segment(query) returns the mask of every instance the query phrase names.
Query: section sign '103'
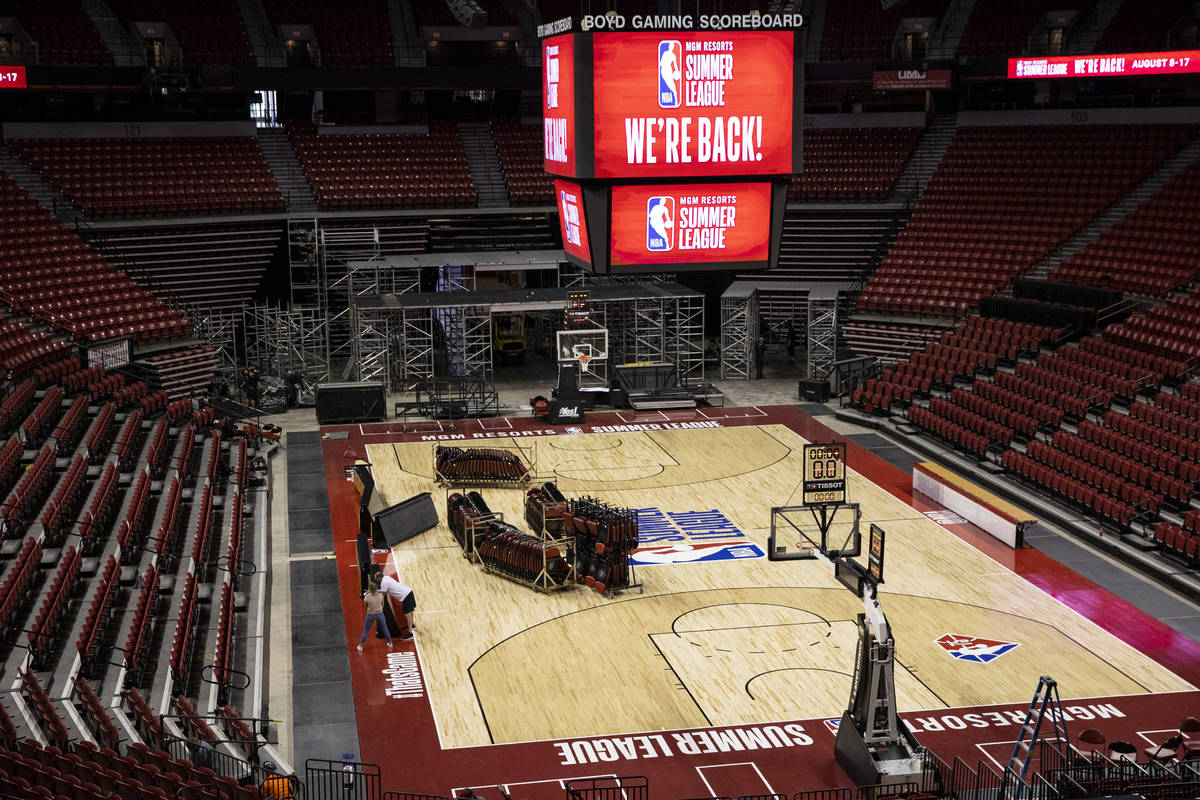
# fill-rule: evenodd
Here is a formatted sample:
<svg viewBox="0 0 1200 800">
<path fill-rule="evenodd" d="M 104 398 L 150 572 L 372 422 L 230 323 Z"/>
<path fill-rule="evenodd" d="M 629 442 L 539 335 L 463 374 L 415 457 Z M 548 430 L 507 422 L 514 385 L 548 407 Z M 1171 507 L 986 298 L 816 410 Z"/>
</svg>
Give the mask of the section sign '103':
<svg viewBox="0 0 1200 800">
<path fill-rule="evenodd" d="M 611 266 L 631 266 L 705 263 L 723 267 L 734 265 L 764 266 L 768 259 L 769 229 L 771 218 L 771 184 L 764 183 L 684 184 L 612 187 L 611 200 Z"/>
<path fill-rule="evenodd" d="M 571 176 L 576 174 L 574 38 L 570 35 L 560 35 L 543 41 L 543 101 L 545 164 L 546 171 L 556 174 Z"/>
<path fill-rule="evenodd" d="M 790 31 L 671 32 L 601 33 L 593 36 L 593 66 L 595 178 L 644 178 L 786 174 L 793 173 L 794 75 L 794 34 Z"/>
</svg>

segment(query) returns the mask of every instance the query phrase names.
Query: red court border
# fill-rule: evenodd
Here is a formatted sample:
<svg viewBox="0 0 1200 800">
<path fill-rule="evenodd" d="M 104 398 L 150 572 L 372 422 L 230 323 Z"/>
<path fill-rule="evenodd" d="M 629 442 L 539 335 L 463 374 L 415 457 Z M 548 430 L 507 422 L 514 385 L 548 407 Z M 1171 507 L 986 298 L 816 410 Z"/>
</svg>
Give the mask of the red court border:
<svg viewBox="0 0 1200 800">
<path fill-rule="evenodd" d="M 607 774 L 647 776 L 655 798 L 703 797 L 709 794 L 696 768 L 750 761 L 777 793 L 850 784 L 832 757 L 833 732 L 824 720 L 804 720 L 773 736 L 791 736 L 794 746 L 722 753 L 709 733 L 737 726 L 691 731 L 666 731 L 646 736 L 591 737 L 574 746 L 546 741 L 442 750 L 428 699 L 393 699 L 385 694 L 387 664 L 383 647 L 370 647 L 362 656 L 353 651 L 363 624 L 354 541 L 357 525 L 357 498 L 344 470 L 353 458 L 365 456 L 365 444 L 440 439 L 481 442 L 525 434 L 565 435 L 568 431 L 528 417 L 503 420 L 458 421 L 452 429 L 434 422 L 408 427 L 399 423 L 322 427 L 322 433 L 346 432 L 347 438 L 323 438 L 322 445 L 347 637 L 360 747 L 359 761 L 381 765 L 385 789 L 440 795 L 452 794 L 453 787 L 473 786 L 488 800 L 501 800 L 495 784 L 510 784 L 512 800 L 547 800 L 558 797 L 556 779 Z M 1200 686 L 1200 645 L 1033 548 L 1011 550 L 971 524 L 942 526 L 1195 686 Z M 640 413 L 610 412 L 589 414 L 583 432 L 614 425 L 655 425 L 685 428 L 714 419 L 723 427 L 780 423 L 810 441 L 845 441 L 848 466 L 921 512 L 944 509 L 912 491 L 911 476 L 791 405 L 762 408 Z M 973 765 L 1000 742 L 1012 742 L 1026 704 L 902 713 L 922 742 L 947 761 L 957 756 Z M 1139 744 L 1147 739 L 1138 732 L 1173 730 L 1185 714 L 1200 712 L 1200 691 L 1069 701 L 1070 731 L 1099 726 L 1111 741 L 1120 737 Z M 568 763 L 577 753 L 599 759 L 591 763 Z M 396 642 L 399 652 L 413 652 L 415 643 Z M 612 746 L 612 738 L 623 739 L 624 748 Z M 522 792 L 522 785 L 540 788 L 535 792 Z"/>
</svg>

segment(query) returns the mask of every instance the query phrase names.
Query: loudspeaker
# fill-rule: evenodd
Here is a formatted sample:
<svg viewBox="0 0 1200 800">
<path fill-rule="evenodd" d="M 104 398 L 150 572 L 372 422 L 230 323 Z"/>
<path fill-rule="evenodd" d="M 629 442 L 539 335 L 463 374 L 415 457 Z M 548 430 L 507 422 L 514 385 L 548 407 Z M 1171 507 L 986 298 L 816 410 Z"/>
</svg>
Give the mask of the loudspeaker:
<svg viewBox="0 0 1200 800">
<path fill-rule="evenodd" d="M 318 424 L 337 424 L 382 421 L 386 419 L 386 408 L 384 387 L 382 382 L 363 382 L 359 383 L 342 383 L 318 385 L 316 389 L 316 411 Z"/>
<path fill-rule="evenodd" d="M 800 399 L 815 402 L 826 402 L 829 398 L 829 389 L 828 380 L 808 380 L 802 379 L 799 381 L 798 394 Z"/>
<path fill-rule="evenodd" d="M 448 0 L 447 5 L 454 16 L 461 24 L 470 29 L 480 29 L 488 26 L 489 18 L 488 14 L 475 0 Z"/>
<path fill-rule="evenodd" d="M 391 547 L 437 525 L 438 517 L 431 495 L 427 493 L 421 493 L 402 502 L 378 512 L 374 517 L 373 536 L 377 545 Z"/>
</svg>

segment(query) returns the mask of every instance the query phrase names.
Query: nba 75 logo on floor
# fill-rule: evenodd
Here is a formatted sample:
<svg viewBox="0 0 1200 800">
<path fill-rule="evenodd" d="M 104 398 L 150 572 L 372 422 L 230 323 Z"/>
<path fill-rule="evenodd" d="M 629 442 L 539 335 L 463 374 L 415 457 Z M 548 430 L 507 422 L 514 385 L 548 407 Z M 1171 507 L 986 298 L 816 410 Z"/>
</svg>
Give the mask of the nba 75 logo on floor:
<svg viewBox="0 0 1200 800">
<path fill-rule="evenodd" d="M 1019 643 L 1008 642 L 958 634 L 948 633 L 935 640 L 937 644 L 951 656 L 959 660 L 986 663 L 992 661 L 1017 647 Z"/>
</svg>

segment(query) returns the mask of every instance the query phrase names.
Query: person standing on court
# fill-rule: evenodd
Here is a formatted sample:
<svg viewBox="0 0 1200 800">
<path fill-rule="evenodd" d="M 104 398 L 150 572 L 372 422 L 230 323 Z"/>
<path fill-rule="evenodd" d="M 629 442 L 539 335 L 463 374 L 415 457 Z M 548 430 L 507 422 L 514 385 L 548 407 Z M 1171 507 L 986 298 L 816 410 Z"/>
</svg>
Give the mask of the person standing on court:
<svg viewBox="0 0 1200 800">
<path fill-rule="evenodd" d="M 763 371 L 766 354 L 766 339 L 765 334 L 760 333 L 756 340 L 754 352 L 756 372 L 755 378 L 760 380 L 763 376 Z"/>
<path fill-rule="evenodd" d="M 380 570 L 376 573 L 383 576 L 379 581 L 379 587 L 400 607 L 400 638 L 407 641 L 413 639 L 413 631 L 415 627 L 408 616 L 416 609 L 415 595 L 412 589 L 391 576 L 382 575 L 382 571 Z M 394 614 L 397 606 L 393 606 Z"/>
<path fill-rule="evenodd" d="M 796 332 L 792 320 L 789 319 L 786 327 L 786 343 L 788 363 L 793 365 L 796 346 Z"/>
<path fill-rule="evenodd" d="M 387 646 L 390 650 L 393 646 L 391 636 L 383 612 L 383 606 L 387 596 L 381 590 L 378 582 L 370 580 L 364 599 L 366 615 L 363 631 L 357 649 L 359 653 L 363 652 L 363 646 L 373 623 L 384 633 L 387 642 Z"/>
</svg>

